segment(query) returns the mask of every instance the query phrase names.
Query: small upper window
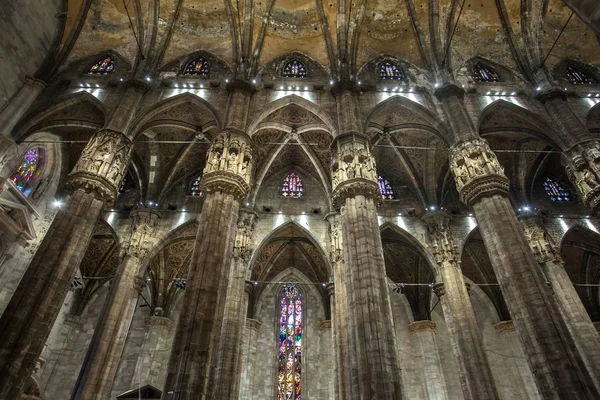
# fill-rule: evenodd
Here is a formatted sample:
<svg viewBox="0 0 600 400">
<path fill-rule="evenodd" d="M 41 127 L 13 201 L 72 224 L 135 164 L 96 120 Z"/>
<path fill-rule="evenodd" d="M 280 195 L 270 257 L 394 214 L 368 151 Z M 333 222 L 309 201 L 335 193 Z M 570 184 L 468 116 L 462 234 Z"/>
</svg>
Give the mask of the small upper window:
<svg viewBox="0 0 600 400">
<path fill-rule="evenodd" d="M 184 75 L 196 75 L 207 76 L 209 73 L 209 63 L 204 57 L 199 57 L 194 59 L 187 64 L 184 69 Z"/>
<path fill-rule="evenodd" d="M 480 63 L 473 65 L 472 76 L 475 81 L 482 82 L 498 82 L 499 78 L 498 74 L 491 68 Z"/>
<path fill-rule="evenodd" d="M 307 69 L 305 64 L 298 60 L 294 59 L 287 62 L 284 67 L 283 72 L 283 77 L 294 78 L 303 78 L 307 76 Z"/>
<path fill-rule="evenodd" d="M 378 69 L 380 79 L 389 80 L 406 80 L 405 76 L 401 68 L 397 65 L 389 61 L 385 61 L 379 64 Z"/>
<path fill-rule="evenodd" d="M 569 190 L 568 190 L 561 184 L 555 180 L 550 177 L 546 177 L 546 179 L 543 184 L 545 190 L 548 195 L 552 201 L 572 201 L 572 196 Z"/>
<path fill-rule="evenodd" d="M 126 189 L 126 185 L 127 181 L 126 177 L 124 177 L 121 182 L 118 191 L 117 196 L 120 196 Z"/>
<path fill-rule="evenodd" d="M 380 194 L 381 192 L 382 199 L 387 200 L 392 200 L 396 198 L 391 183 L 386 179 L 381 176 L 378 176 L 378 183 Z"/>
<path fill-rule="evenodd" d="M 188 195 L 197 197 L 202 196 L 202 192 L 200 188 L 201 176 L 198 176 L 193 182 Z"/>
<path fill-rule="evenodd" d="M 291 172 L 284 180 L 282 186 L 282 195 L 288 197 L 298 198 L 303 196 L 303 183 L 301 179 L 295 172 Z"/>
<path fill-rule="evenodd" d="M 570 82 L 570 83 L 575 85 L 580 84 L 593 84 L 597 82 L 593 79 L 590 75 L 578 68 L 574 66 L 566 66 L 566 75 Z"/>
<path fill-rule="evenodd" d="M 111 57 L 107 57 L 100 60 L 89 69 L 87 73 L 89 74 L 102 75 L 107 75 L 114 71 L 114 66 L 115 68 L 114 62 Z"/>
<path fill-rule="evenodd" d="M 31 192 L 33 180 L 39 173 L 39 154 L 38 149 L 31 149 L 26 152 L 21 164 L 18 166 L 17 170 L 10 179 L 23 194 L 28 197 Z"/>
</svg>

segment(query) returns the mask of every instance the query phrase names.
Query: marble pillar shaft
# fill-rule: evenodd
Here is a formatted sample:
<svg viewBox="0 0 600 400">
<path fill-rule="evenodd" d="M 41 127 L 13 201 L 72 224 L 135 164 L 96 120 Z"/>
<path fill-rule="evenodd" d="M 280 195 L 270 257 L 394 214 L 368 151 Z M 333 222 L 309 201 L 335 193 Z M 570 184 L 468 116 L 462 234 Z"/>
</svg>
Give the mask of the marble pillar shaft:
<svg viewBox="0 0 600 400">
<path fill-rule="evenodd" d="M 386 279 L 384 260 L 375 202 L 373 198 L 359 194 L 347 198 L 341 209 L 341 223 L 344 247 L 344 257 L 346 272 L 346 285 L 348 317 L 347 321 L 349 333 L 349 352 L 356 357 L 356 371 L 353 371 L 353 386 L 349 393 L 350 399 L 402 399 L 402 391 L 398 363 L 396 358 L 395 341 L 389 292 Z"/>
<path fill-rule="evenodd" d="M 134 388 L 149 384 L 158 388 L 162 388 L 165 378 L 168 359 L 164 354 L 170 350 L 170 340 L 174 324 L 173 320 L 167 317 L 151 316 L 148 320 L 148 324 L 144 339 L 136 365 L 135 373 L 132 378 L 131 387 Z"/>
<path fill-rule="evenodd" d="M 183 304 L 172 351 L 163 397 L 170 400 L 192 400 L 203 399 L 211 395 L 208 386 L 212 374 L 211 370 L 216 358 L 214 355 L 221 327 L 219 306 L 223 304 L 228 282 L 235 234 L 235 225 L 238 218 L 239 202 L 232 194 L 218 191 L 206 194 L 202 212 L 200 216 L 195 248 L 189 268 L 188 281 L 183 300 Z"/>
<path fill-rule="evenodd" d="M 588 374 L 574 350 L 574 345 L 560 316 L 556 301 L 550 297 L 549 289 L 545 284 L 542 274 L 508 199 L 503 194 L 493 194 L 474 201 L 472 206 L 475 213 L 483 240 L 518 334 L 526 352 L 541 395 L 546 398 L 575 399 L 587 399 L 600 398 L 600 393 L 596 393 Z"/>
<path fill-rule="evenodd" d="M 25 114 L 41 92 L 46 88 L 46 83 L 38 79 L 30 77 L 26 77 L 23 86 L 11 98 L 0 112 L 0 135 L 9 137 L 11 132 L 18 122 Z"/>
<path fill-rule="evenodd" d="M 346 282 L 344 269 L 344 264 L 341 260 L 334 263 L 336 282 L 334 289 L 335 293 L 332 297 L 332 314 L 334 337 L 334 343 L 336 355 L 336 362 L 338 367 L 336 376 L 337 400 L 345 400 L 349 398 L 348 392 L 350 391 L 352 386 L 351 375 L 352 368 L 356 368 L 355 364 L 351 363 L 349 351 L 347 319 L 348 317 L 347 313 L 348 309 L 346 293 Z"/>
<path fill-rule="evenodd" d="M 76 189 L 66 203 L 65 207 L 59 211 L 31 262 L 17 289 L 0 320 L 0 389 L 0 400 L 17 399 L 26 380 L 31 374 L 69 289 L 71 280 L 82 260 L 92 235 L 97 220 L 104 206 L 104 201 L 98 198 L 97 193 Z"/>
<path fill-rule="evenodd" d="M 433 400 L 444 400 L 448 398 L 446 385 L 437 345 L 436 334 L 436 324 L 428 319 L 411 323 L 408 327 L 409 332 L 411 335 L 411 342 L 416 344 L 420 357 L 423 375 L 422 376 L 423 391 L 426 399 Z M 480 397 L 481 400 L 486 397 Z M 482 376 L 481 379 L 486 379 Z"/>
</svg>

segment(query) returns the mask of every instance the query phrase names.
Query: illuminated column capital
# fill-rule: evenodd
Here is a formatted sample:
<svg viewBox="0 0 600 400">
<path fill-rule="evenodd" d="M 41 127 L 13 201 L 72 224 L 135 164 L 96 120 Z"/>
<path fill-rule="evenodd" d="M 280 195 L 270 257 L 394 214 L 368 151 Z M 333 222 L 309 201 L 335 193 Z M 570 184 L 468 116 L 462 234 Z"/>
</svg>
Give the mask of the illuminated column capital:
<svg viewBox="0 0 600 400">
<path fill-rule="evenodd" d="M 579 143 L 565 152 L 569 162 L 566 168 L 569 179 L 577 189 L 585 205 L 596 212 L 600 209 L 600 140 L 594 139 Z"/>
</svg>

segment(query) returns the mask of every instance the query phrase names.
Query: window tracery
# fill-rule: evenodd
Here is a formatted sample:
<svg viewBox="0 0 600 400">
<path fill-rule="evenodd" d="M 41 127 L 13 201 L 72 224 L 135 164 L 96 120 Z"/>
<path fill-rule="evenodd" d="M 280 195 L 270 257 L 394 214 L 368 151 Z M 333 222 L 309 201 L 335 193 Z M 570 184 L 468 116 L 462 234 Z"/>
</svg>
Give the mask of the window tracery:
<svg viewBox="0 0 600 400">
<path fill-rule="evenodd" d="M 302 369 L 302 341 L 303 329 L 302 322 L 303 312 L 302 295 L 292 283 L 285 285 L 281 293 L 280 306 L 279 332 L 278 375 L 278 400 L 300 400 L 302 385 L 301 379 Z"/>
<path fill-rule="evenodd" d="M 497 72 L 493 69 L 487 66 L 480 63 L 478 63 L 473 66 L 472 71 L 472 76 L 475 81 L 480 82 L 497 82 L 500 80 Z"/>
<path fill-rule="evenodd" d="M 189 193 L 190 196 L 198 197 L 202 196 L 202 192 L 200 187 L 201 177 L 202 176 L 198 176 L 194 181 L 191 186 Z"/>
<path fill-rule="evenodd" d="M 87 73 L 94 75 L 107 75 L 114 71 L 114 66 L 115 68 L 114 62 L 111 57 L 107 57 L 100 60 L 89 69 Z"/>
<path fill-rule="evenodd" d="M 296 59 L 292 59 L 285 64 L 283 71 L 283 76 L 289 78 L 303 78 L 307 76 L 307 69 L 304 63 Z"/>
<path fill-rule="evenodd" d="M 23 194 L 28 197 L 31 192 L 33 180 L 39 173 L 39 153 L 38 149 L 30 149 L 25 154 L 23 158 L 22 163 L 18 166 L 17 170 L 10 179 Z"/>
<path fill-rule="evenodd" d="M 390 182 L 386 179 L 381 176 L 378 176 L 378 183 L 380 194 L 381 192 L 382 199 L 387 200 L 391 200 L 396 199 L 395 192 L 394 194 L 393 188 Z"/>
<path fill-rule="evenodd" d="M 192 60 L 185 66 L 184 71 L 184 75 L 193 75 L 208 76 L 209 72 L 209 64 L 207 60 L 203 57 L 199 57 Z"/>
<path fill-rule="evenodd" d="M 581 69 L 574 66 L 566 66 L 566 75 L 571 84 L 575 85 L 582 84 L 592 84 L 596 83 L 595 79 L 594 79 L 589 75 Z"/>
<path fill-rule="evenodd" d="M 406 80 L 405 76 L 401 68 L 396 64 L 389 61 L 384 61 L 379 64 L 378 69 L 380 79 L 387 80 Z"/>
<path fill-rule="evenodd" d="M 572 196 L 569 190 L 564 187 L 557 181 L 550 177 L 546 177 L 546 178 L 543 184 L 545 190 L 551 201 L 572 201 Z"/>
<path fill-rule="evenodd" d="M 303 183 L 301 177 L 294 172 L 291 172 L 283 181 L 281 194 L 286 197 L 298 198 L 303 196 Z"/>
</svg>

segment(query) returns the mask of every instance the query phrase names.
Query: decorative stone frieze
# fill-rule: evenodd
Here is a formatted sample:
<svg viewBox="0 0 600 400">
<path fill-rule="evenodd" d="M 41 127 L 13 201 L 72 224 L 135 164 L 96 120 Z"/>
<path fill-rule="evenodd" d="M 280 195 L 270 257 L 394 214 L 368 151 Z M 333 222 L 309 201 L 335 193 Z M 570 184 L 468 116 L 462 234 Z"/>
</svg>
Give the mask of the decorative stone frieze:
<svg viewBox="0 0 600 400">
<path fill-rule="evenodd" d="M 493 326 L 496 331 L 500 333 L 508 332 L 512 332 L 515 331 L 515 328 L 512 320 L 508 320 L 506 321 L 502 321 L 495 324 Z"/>
<path fill-rule="evenodd" d="M 364 135 L 357 133 L 351 133 L 338 137 L 334 143 L 331 172 L 332 178 L 333 199 L 334 207 L 339 210 L 346 198 L 361 195 L 381 201 L 377 183 L 377 176 L 375 160 L 370 151 L 369 139 Z"/>
<path fill-rule="evenodd" d="M 343 246 L 342 231 L 340 223 L 339 218 L 334 217 L 329 219 L 330 251 L 330 257 L 332 262 L 342 261 L 343 257 Z"/>
<path fill-rule="evenodd" d="M 234 258 L 244 261 L 249 261 L 253 250 L 252 245 L 252 236 L 257 220 L 257 213 L 242 211 L 240 214 L 237 225 L 237 229 L 235 239 L 233 253 Z"/>
<path fill-rule="evenodd" d="M 212 146 L 208 154 L 202 182 L 203 190 L 208 193 L 221 191 L 232 195 L 239 201 L 243 200 L 248 192 L 252 166 L 252 153 L 250 145 L 250 140 L 245 134 L 233 131 L 229 131 L 220 135 Z"/>
<path fill-rule="evenodd" d="M 254 319 L 247 318 L 246 321 L 246 327 L 249 329 L 251 329 L 257 332 L 259 331 L 262 324 L 262 322 L 258 320 Z"/>
<path fill-rule="evenodd" d="M 326 287 L 327 293 L 330 298 L 334 296 L 335 294 L 335 286 L 334 282 L 328 282 L 326 285 Z"/>
<path fill-rule="evenodd" d="M 331 330 L 332 327 L 331 320 L 323 320 L 319 325 L 319 331 L 322 331 Z"/>
<path fill-rule="evenodd" d="M 535 216 L 525 216 L 519 218 L 529 244 L 538 262 L 541 264 L 551 261 L 559 264 L 563 264 L 559 249 L 552 239 L 540 225 L 539 217 Z"/>
<path fill-rule="evenodd" d="M 449 230 L 449 224 L 451 217 L 447 214 L 443 212 L 437 212 L 435 213 L 426 214 L 423 218 L 423 220 L 427 225 L 430 242 L 431 243 L 428 247 L 431 251 L 437 264 L 440 265 L 447 263 L 459 269 L 461 265 L 460 257 L 458 247 L 454 242 L 453 238 Z"/>
<path fill-rule="evenodd" d="M 144 208 L 137 208 L 130 213 L 131 223 L 131 231 L 128 240 L 123 245 L 123 253 L 132 257 L 143 258 L 147 255 L 147 253 L 154 243 L 154 238 L 153 231 L 158 219 L 160 215 L 157 211 Z"/>
<path fill-rule="evenodd" d="M 439 299 L 446 293 L 444 285 L 444 283 L 437 283 L 432 286 L 433 291 L 438 298 Z"/>
<path fill-rule="evenodd" d="M 435 322 L 428 320 L 420 320 L 422 321 L 417 321 L 413 322 L 408 325 L 408 330 L 410 334 L 414 334 L 419 332 L 426 331 L 436 332 L 436 326 Z"/>
<path fill-rule="evenodd" d="M 600 207 L 600 141 L 596 140 L 592 140 L 575 146 L 567 152 L 570 161 L 566 168 L 567 173 L 571 182 L 577 189 L 585 205 L 594 211 L 598 211 Z"/>
<path fill-rule="evenodd" d="M 457 189 L 459 193 L 461 201 L 468 205 L 473 204 L 479 197 L 492 195 L 498 193 L 507 194 L 509 190 L 509 182 L 507 178 L 504 174 L 504 169 L 499 163 L 496 157 L 485 140 L 481 139 L 474 139 L 468 141 L 459 143 L 450 149 L 450 168 L 455 178 Z"/>
<path fill-rule="evenodd" d="M 105 129 L 95 133 L 82 152 L 77 163 L 67 179 L 66 187 L 72 189 L 84 189 L 97 193 L 106 204 L 112 203 L 117 196 L 118 188 L 125 174 L 131 158 L 133 148 L 131 140 L 121 133 Z"/>
</svg>

